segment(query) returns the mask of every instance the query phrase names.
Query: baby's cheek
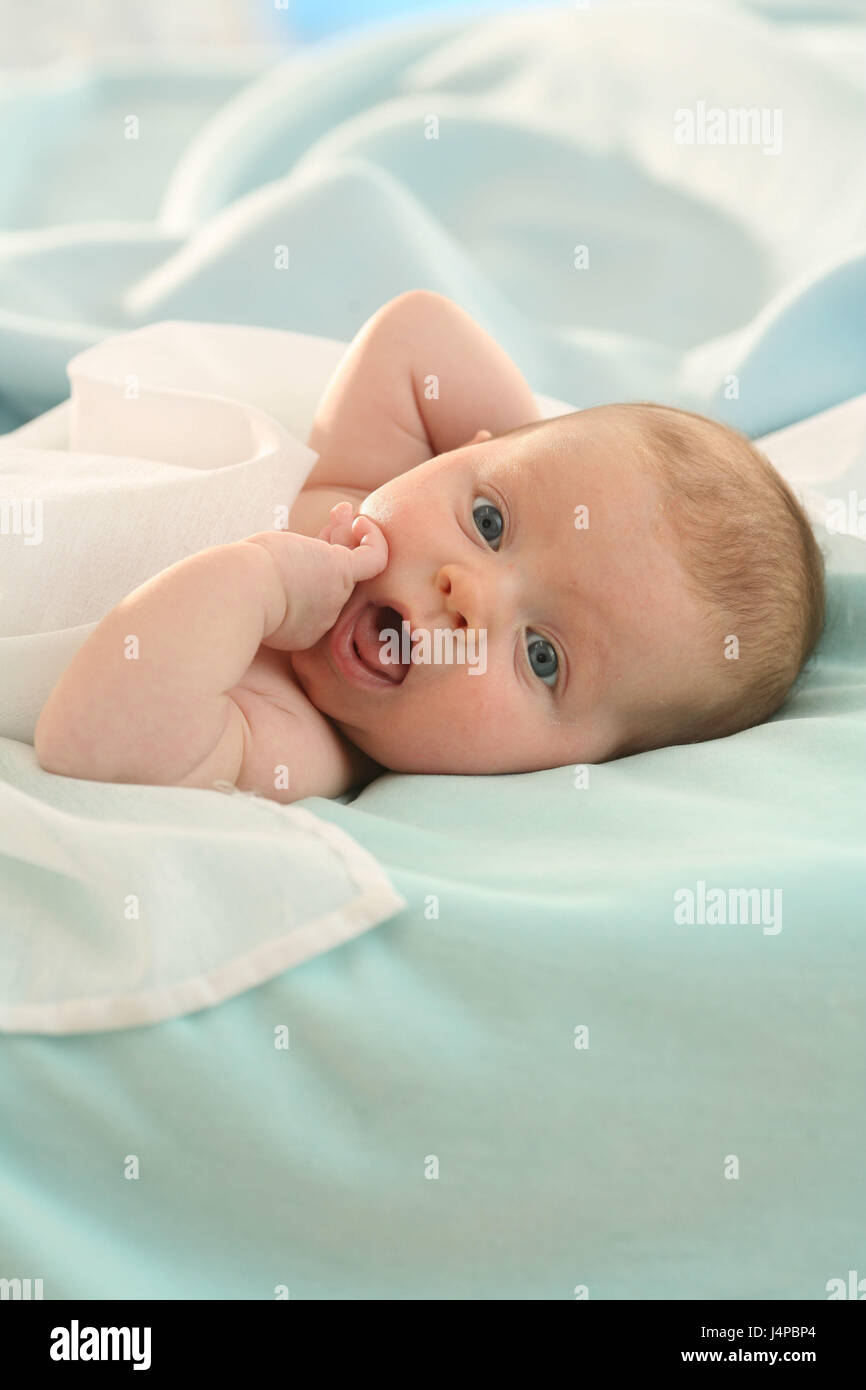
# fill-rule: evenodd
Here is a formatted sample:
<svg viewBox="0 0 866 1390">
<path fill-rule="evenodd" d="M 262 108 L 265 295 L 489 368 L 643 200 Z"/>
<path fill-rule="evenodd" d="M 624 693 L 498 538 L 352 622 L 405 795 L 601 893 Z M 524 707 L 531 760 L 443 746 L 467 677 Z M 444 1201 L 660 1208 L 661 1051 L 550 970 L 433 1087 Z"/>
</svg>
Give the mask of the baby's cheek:
<svg viewBox="0 0 866 1390">
<path fill-rule="evenodd" d="M 489 744 L 516 737 L 519 729 L 520 713 L 508 683 L 499 672 L 480 659 L 472 666 L 455 667 L 450 676 L 447 699 L 443 701 L 443 711 L 447 711 L 449 723 L 455 734 L 462 733 L 466 745 L 482 740 Z"/>
<path fill-rule="evenodd" d="M 396 508 L 394 499 L 390 496 L 387 485 L 366 496 L 358 508 L 359 515 L 368 517 L 385 529 L 391 524 L 394 519 Z"/>
</svg>

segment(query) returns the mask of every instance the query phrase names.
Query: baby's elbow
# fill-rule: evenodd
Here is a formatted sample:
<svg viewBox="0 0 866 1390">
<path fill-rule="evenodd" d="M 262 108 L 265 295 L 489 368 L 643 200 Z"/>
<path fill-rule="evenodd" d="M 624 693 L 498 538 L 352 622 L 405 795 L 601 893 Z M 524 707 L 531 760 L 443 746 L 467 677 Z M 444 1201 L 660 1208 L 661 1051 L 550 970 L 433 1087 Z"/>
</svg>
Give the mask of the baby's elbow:
<svg viewBox="0 0 866 1390">
<path fill-rule="evenodd" d="M 53 696 L 43 708 L 34 729 L 33 744 L 37 762 L 43 770 L 54 775 L 82 780 L 106 782 L 118 780 L 116 762 L 109 744 L 97 722 L 79 707 L 75 698 L 61 700 Z"/>
<path fill-rule="evenodd" d="M 403 292 L 386 302 L 378 312 L 383 315 L 392 315 L 397 313 L 411 317 L 418 316 L 428 316 L 433 312 L 443 313 L 443 311 L 453 314 L 456 307 L 455 302 L 440 292 L 427 289 L 416 289 Z"/>
<path fill-rule="evenodd" d="M 72 731 L 52 716 L 48 716 L 43 710 L 34 729 L 33 743 L 38 764 L 44 771 L 57 775 L 82 779 L 96 779 L 95 771 L 90 769 L 85 749 L 80 749 Z"/>
<path fill-rule="evenodd" d="M 33 735 L 33 745 L 35 750 L 37 761 L 44 771 L 53 771 L 55 766 L 59 747 L 52 724 L 46 717 L 44 709 L 38 718 Z"/>
</svg>

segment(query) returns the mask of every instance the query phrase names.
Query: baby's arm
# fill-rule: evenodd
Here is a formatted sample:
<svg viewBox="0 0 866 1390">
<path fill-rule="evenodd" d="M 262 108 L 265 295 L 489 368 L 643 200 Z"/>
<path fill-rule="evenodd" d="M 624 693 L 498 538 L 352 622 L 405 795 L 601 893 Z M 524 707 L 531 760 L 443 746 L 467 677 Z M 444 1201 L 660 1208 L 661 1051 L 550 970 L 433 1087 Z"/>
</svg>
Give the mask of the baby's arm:
<svg viewBox="0 0 866 1390">
<path fill-rule="evenodd" d="M 348 497 L 357 503 L 380 486 L 430 458 L 469 443 L 481 428 L 497 435 L 539 418 L 541 413 L 529 385 L 501 346 L 457 304 L 439 293 L 416 289 L 390 300 L 366 322 L 351 343 L 318 406 L 307 444 L 320 455 L 291 514 L 290 528 L 313 536 L 333 503 Z"/>
<path fill-rule="evenodd" d="M 154 576 L 117 605 L 94 629 L 63 673 L 40 714 L 34 737 L 37 758 L 46 771 L 90 780 L 207 787 L 222 779 L 243 786 L 243 765 L 261 751 L 251 747 L 250 725 L 233 696 L 261 645 L 281 651 L 304 650 L 331 628 L 357 582 L 378 575 L 387 563 L 387 546 L 380 530 L 364 517 L 353 522 L 354 548 L 282 532 L 265 532 L 194 554 Z M 310 742 L 299 719 L 287 719 L 285 746 L 302 760 Z"/>
</svg>

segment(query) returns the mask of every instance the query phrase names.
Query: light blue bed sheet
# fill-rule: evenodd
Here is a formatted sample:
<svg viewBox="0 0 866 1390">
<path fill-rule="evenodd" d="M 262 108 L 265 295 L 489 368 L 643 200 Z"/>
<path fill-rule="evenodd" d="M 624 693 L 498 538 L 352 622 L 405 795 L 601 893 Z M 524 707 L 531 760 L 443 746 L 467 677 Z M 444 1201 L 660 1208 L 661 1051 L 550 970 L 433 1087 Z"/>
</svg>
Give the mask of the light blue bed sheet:
<svg viewBox="0 0 866 1390">
<path fill-rule="evenodd" d="M 350 804 L 311 799 L 304 808 L 346 831 L 374 855 L 409 906 L 380 927 L 217 1007 L 145 1028 L 62 1038 L 7 1035 L 0 1043 L 0 1277 L 43 1278 L 45 1298 L 269 1298 L 283 1285 L 294 1299 L 826 1298 L 827 1282 L 861 1265 L 866 1232 L 864 1007 L 866 576 L 841 560 L 832 566 L 830 622 L 815 665 L 784 712 L 765 726 L 710 744 L 664 750 L 589 770 L 589 786 L 575 785 L 574 769 L 488 779 L 383 776 Z M 469 37 L 451 16 L 438 43 L 423 26 L 312 56 L 262 80 L 224 111 L 175 169 L 156 234 L 183 240 L 176 259 L 125 279 L 122 239 L 104 226 L 45 245 L 0 242 L 0 381 L 11 424 L 66 396 L 65 360 L 106 333 L 165 317 L 270 323 L 346 339 L 385 298 L 418 283 L 452 294 L 501 339 L 539 389 L 580 404 L 638 394 L 710 411 L 757 434 L 866 390 L 866 213 L 854 171 L 866 106 L 863 89 L 753 17 L 706 18 L 650 4 L 616 30 L 607 5 L 576 45 L 530 43 L 510 15 Z M 809 117 L 794 126 L 788 163 L 748 150 L 727 171 L 676 173 L 669 108 L 720 90 L 738 103 L 751 75 Z M 713 890 L 767 890 L 772 921 L 677 923 L 675 904 Z M 302 271 L 280 289 L 257 265 L 281 227 Z M 80 274 L 86 244 L 104 249 L 116 292 L 94 307 L 93 278 Z M 576 281 L 570 254 L 577 240 L 596 247 L 597 279 Z M 420 131 L 431 106 L 454 138 L 429 148 Z M 558 78 L 579 104 L 537 100 Z M 139 1158 L 138 1180 L 123 1177 L 129 1154 Z M 304 180 L 284 177 L 307 154 Z M 665 38 L 647 58 L 654 21 Z"/>
</svg>

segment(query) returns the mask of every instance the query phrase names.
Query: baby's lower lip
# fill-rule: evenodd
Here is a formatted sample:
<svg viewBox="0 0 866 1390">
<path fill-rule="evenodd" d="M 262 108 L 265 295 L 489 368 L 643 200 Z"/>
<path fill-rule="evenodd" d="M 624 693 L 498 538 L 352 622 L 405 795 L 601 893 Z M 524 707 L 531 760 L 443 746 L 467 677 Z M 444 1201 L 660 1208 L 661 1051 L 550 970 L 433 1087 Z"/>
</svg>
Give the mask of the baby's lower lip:
<svg viewBox="0 0 866 1390">
<path fill-rule="evenodd" d="M 339 674 L 356 687 L 377 692 L 398 689 L 402 682 L 397 682 L 384 675 L 377 674 L 368 668 L 356 653 L 353 642 L 354 630 L 362 612 L 369 605 L 362 603 L 356 607 L 351 608 L 333 628 L 328 638 L 327 649 L 333 664 Z"/>
</svg>

